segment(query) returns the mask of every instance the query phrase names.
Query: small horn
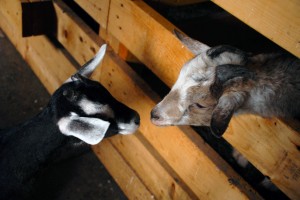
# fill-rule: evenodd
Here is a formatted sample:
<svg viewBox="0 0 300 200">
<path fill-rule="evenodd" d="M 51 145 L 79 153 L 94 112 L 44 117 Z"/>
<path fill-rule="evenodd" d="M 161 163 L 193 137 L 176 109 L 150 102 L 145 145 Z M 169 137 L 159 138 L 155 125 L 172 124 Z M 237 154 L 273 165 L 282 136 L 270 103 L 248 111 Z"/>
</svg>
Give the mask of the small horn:
<svg viewBox="0 0 300 200">
<path fill-rule="evenodd" d="M 209 49 L 210 47 L 205 44 L 201 42 L 191 38 L 185 35 L 179 31 L 175 29 L 173 31 L 176 37 L 191 51 L 196 55 L 198 55 L 203 52 Z"/>
<path fill-rule="evenodd" d="M 65 83 L 68 82 L 74 81 L 74 78 L 72 79 L 71 77 L 74 77 L 74 76 L 75 74 L 79 74 L 87 78 L 89 78 L 98 65 L 100 64 L 104 57 L 106 51 L 107 45 L 105 44 L 103 44 L 97 53 L 93 58 L 83 65 L 81 69 L 80 69 L 66 81 Z"/>
</svg>

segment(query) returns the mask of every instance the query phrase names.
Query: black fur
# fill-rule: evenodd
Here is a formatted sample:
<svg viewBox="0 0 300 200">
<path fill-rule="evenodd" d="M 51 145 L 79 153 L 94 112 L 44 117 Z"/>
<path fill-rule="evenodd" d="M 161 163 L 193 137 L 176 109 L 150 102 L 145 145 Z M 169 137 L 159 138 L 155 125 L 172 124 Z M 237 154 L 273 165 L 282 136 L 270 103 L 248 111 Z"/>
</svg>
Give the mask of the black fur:
<svg viewBox="0 0 300 200">
<path fill-rule="evenodd" d="M 114 99 L 106 89 L 100 83 L 82 77 L 77 81 L 70 82 L 63 85 L 53 94 L 47 107 L 36 116 L 20 125 L 9 129 L 1 130 L 0 135 L 0 199 L 18 200 L 27 198 L 35 176 L 46 166 L 53 161 L 53 155 L 57 156 L 61 148 L 66 145 L 73 144 L 74 148 L 80 148 L 81 141 L 73 136 L 66 136 L 61 133 L 57 125 L 58 120 L 73 112 L 86 117 L 106 118 L 111 124 L 105 136 L 110 136 L 118 133 L 117 120 L 125 123 L 132 119 L 136 119 L 139 124 L 139 118 L 137 113 L 131 109 Z M 94 102 L 100 103 L 104 105 L 108 105 L 113 109 L 115 118 L 109 118 L 105 116 L 98 115 L 88 116 L 77 106 L 77 102 L 84 97 L 86 97 Z M 77 130 L 79 126 L 84 132 L 91 127 L 86 126 L 79 121 L 75 122 Z"/>
</svg>

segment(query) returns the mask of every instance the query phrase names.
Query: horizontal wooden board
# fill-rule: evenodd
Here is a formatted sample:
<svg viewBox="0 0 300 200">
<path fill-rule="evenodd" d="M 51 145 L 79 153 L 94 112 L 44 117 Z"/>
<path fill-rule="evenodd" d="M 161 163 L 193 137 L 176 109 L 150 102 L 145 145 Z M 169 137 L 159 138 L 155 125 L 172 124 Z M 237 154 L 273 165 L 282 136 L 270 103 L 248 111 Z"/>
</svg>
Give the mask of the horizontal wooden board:
<svg viewBox="0 0 300 200">
<path fill-rule="evenodd" d="M 94 0 L 73 0 L 77 3 L 91 16 L 94 20 L 100 24 L 102 28 L 106 29 L 107 22 L 108 18 L 109 6 L 110 0 L 100 0 L 102 1 Z"/>
<path fill-rule="evenodd" d="M 99 157 L 104 165 L 109 168 L 110 173 L 114 176 L 115 181 L 120 185 L 126 195 L 130 199 L 138 199 L 153 200 L 154 198 L 153 194 L 149 191 L 141 180 L 127 163 L 117 150 L 113 145 L 109 139 L 106 139 L 101 142 L 101 145 L 94 146 L 93 150 L 94 150 L 95 154 Z"/>
<path fill-rule="evenodd" d="M 173 36 L 172 31 L 175 27 L 150 8 L 142 1 L 138 0 L 134 1 L 124 0 L 112 0 L 110 5 L 109 18 L 107 28 L 110 33 L 127 47 L 139 60 L 145 64 L 170 87 L 176 80 L 182 64 L 194 56 Z M 247 157 L 258 169 L 271 178 L 274 183 L 292 198 L 296 198 L 300 196 L 298 188 L 300 184 L 300 179 L 297 174 L 300 168 L 299 161 L 300 153 L 298 149 L 300 140 L 299 134 L 277 119 L 266 119 L 256 116 L 245 115 L 233 119 L 224 137 L 230 143 Z"/>
<path fill-rule="evenodd" d="M 250 0 L 211 0 L 215 3 L 226 10 L 233 15 L 242 21 L 282 47 L 293 54 L 300 58 L 300 1 L 298 0 Z"/>
</svg>

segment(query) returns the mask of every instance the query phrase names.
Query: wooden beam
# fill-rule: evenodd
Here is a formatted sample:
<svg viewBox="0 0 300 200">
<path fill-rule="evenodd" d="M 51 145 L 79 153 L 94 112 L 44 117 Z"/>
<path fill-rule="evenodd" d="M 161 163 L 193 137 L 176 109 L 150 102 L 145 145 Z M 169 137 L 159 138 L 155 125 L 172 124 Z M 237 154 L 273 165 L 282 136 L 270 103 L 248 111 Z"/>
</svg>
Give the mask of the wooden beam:
<svg viewBox="0 0 300 200">
<path fill-rule="evenodd" d="M 120 151 L 123 158 L 131 167 L 145 186 L 151 193 L 152 199 L 193 199 L 188 193 L 184 191 L 181 185 L 175 181 L 174 182 L 174 177 L 169 174 L 169 173 L 149 151 L 147 147 L 138 138 L 141 133 L 137 132 L 136 134 L 125 136 L 119 135 L 109 140 L 115 148 Z M 115 170 L 124 173 L 120 170 L 120 166 L 115 163 L 111 163 L 106 165 L 106 166 L 110 171 Z M 94 149 L 101 160 L 105 162 L 110 159 L 105 158 L 98 154 L 97 149 L 105 147 L 101 144 L 94 147 Z M 131 199 L 129 195 L 135 195 L 136 191 L 129 191 L 127 196 Z M 123 188 L 128 186 L 128 184 L 120 183 L 118 184 Z M 132 178 L 133 177 L 129 177 L 126 181 L 130 183 Z M 113 176 L 118 180 L 120 175 Z M 128 191 L 128 189 L 124 189 L 124 192 Z M 113 175 L 117 173 L 112 172 Z M 144 199 L 143 197 L 138 199 Z"/>
<path fill-rule="evenodd" d="M 282 47 L 296 56 L 300 58 L 300 1 L 298 0 L 250 0 L 211 0 L 215 3 L 251 27 Z"/>
<path fill-rule="evenodd" d="M 166 185 L 182 188 L 187 191 L 189 196 L 199 198 L 222 198 L 227 195 L 230 198 L 260 198 L 257 194 L 252 192 L 248 185 L 209 147 L 204 143 L 196 133 L 189 130 L 186 131 L 198 138 L 197 147 L 195 145 L 186 134 L 176 127 L 171 127 L 169 131 L 166 129 L 161 129 L 152 125 L 149 119 L 150 110 L 156 103 L 147 95 L 155 96 L 150 90 L 145 87 L 143 81 L 139 79 L 135 73 L 118 57 L 112 51 L 108 51 L 104 61 L 105 64 L 101 67 L 101 72 L 95 74 L 94 78 L 99 79 L 117 99 L 123 102 L 138 111 L 141 116 L 141 137 L 138 139 L 144 144 L 146 143 L 152 146 L 151 151 L 147 146 L 148 155 L 152 155 L 158 160 L 156 168 L 164 168 L 172 177 Z M 81 52 L 86 52 L 91 47 L 99 44 L 91 38 L 96 38 L 94 33 L 81 29 L 89 29 L 81 23 L 61 1 L 54 1 L 58 19 L 62 22 L 59 22 L 58 33 L 63 34 L 64 31 L 60 31 L 61 27 L 69 27 L 68 32 L 72 32 L 74 38 L 78 38 L 80 34 L 84 39 L 86 44 L 81 47 Z M 76 44 L 67 40 L 62 36 L 58 36 L 59 40 L 71 54 L 76 59 L 81 60 L 82 56 L 78 54 Z M 142 173 L 141 177 L 146 184 L 152 185 L 154 197 L 163 195 L 158 191 L 164 191 L 163 194 L 167 194 L 168 188 L 159 186 L 156 190 L 152 183 L 148 182 L 152 179 L 148 175 Z M 121 146 L 125 144 L 133 140 L 119 142 L 115 142 L 112 137 L 112 142 L 124 157 L 129 153 Z M 136 166 L 139 161 L 132 157 L 126 161 L 132 166 Z M 233 186 L 228 182 L 229 177 L 239 181 L 239 185 Z M 144 161 L 149 161 L 154 159 L 144 153 Z M 160 159 L 154 156 L 153 151 L 158 152 L 154 155 L 160 155 Z M 177 149 L 178 144 L 182 144 L 180 150 Z M 214 188 L 218 188 L 218 192 L 214 192 Z M 179 196 L 187 196 L 181 192 Z M 89 33 L 89 35 L 83 35 L 83 33 Z M 188 158 L 184 155 L 191 155 Z M 216 163 L 211 161 L 216 159 Z M 113 166 L 109 166 L 108 171 Z M 164 160 L 163 165 L 160 161 Z M 65 22 L 69 25 L 64 25 Z M 172 167 L 165 167 L 167 165 Z M 136 171 L 140 170 L 135 168 Z"/>
<path fill-rule="evenodd" d="M 102 28 L 106 29 L 106 28 L 108 21 L 109 8 L 110 0 L 100 0 L 102 1 L 94 0 L 73 0 L 82 7 L 94 20 L 100 24 Z"/>
<path fill-rule="evenodd" d="M 121 187 L 126 195 L 129 199 L 140 199 L 153 200 L 153 195 L 139 178 L 129 165 L 127 163 L 110 141 L 106 139 L 101 142 L 102 145 L 96 145 L 93 149 L 96 154 L 101 160 L 104 165 L 109 168 L 110 173 L 114 175 L 116 181 L 120 186 L 124 186 L 123 188 Z"/>
<path fill-rule="evenodd" d="M 167 21 L 148 6 L 142 1 L 138 0 L 134 1 L 124 0 L 111 0 L 107 29 L 135 55 L 139 60 L 145 64 L 170 87 L 176 80 L 182 65 L 193 56 L 173 35 L 171 31 L 176 27 Z M 300 168 L 299 158 L 300 154 L 298 150 L 300 143 L 300 137 L 298 133 L 294 131 L 277 119 L 266 119 L 256 116 L 247 115 L 233 118 L 227 131 L 224 138 L 247 157 L 258 169 L 271 178 L 274 183 L 292 198 L 298 198 L 300 194 L 298 187 L 300 183 L 300 179 L 298 175 Z"/>
</svg>

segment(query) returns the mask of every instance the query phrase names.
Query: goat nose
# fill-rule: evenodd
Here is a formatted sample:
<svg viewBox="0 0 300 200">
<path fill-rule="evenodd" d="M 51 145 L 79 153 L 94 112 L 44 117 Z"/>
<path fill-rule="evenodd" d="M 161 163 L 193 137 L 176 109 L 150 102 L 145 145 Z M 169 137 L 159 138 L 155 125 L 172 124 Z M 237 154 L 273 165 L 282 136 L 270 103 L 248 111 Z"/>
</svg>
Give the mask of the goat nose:
<svg viewBox="0 0 300 200">
<path fill-rule="evenodd" d="M 156 110 L 152 110 L 151 113 L 151 120 L 159 120 L 160 118 L 161 117 L 157 114 L 158 113 L 154 111 Z"/>
</svg>

